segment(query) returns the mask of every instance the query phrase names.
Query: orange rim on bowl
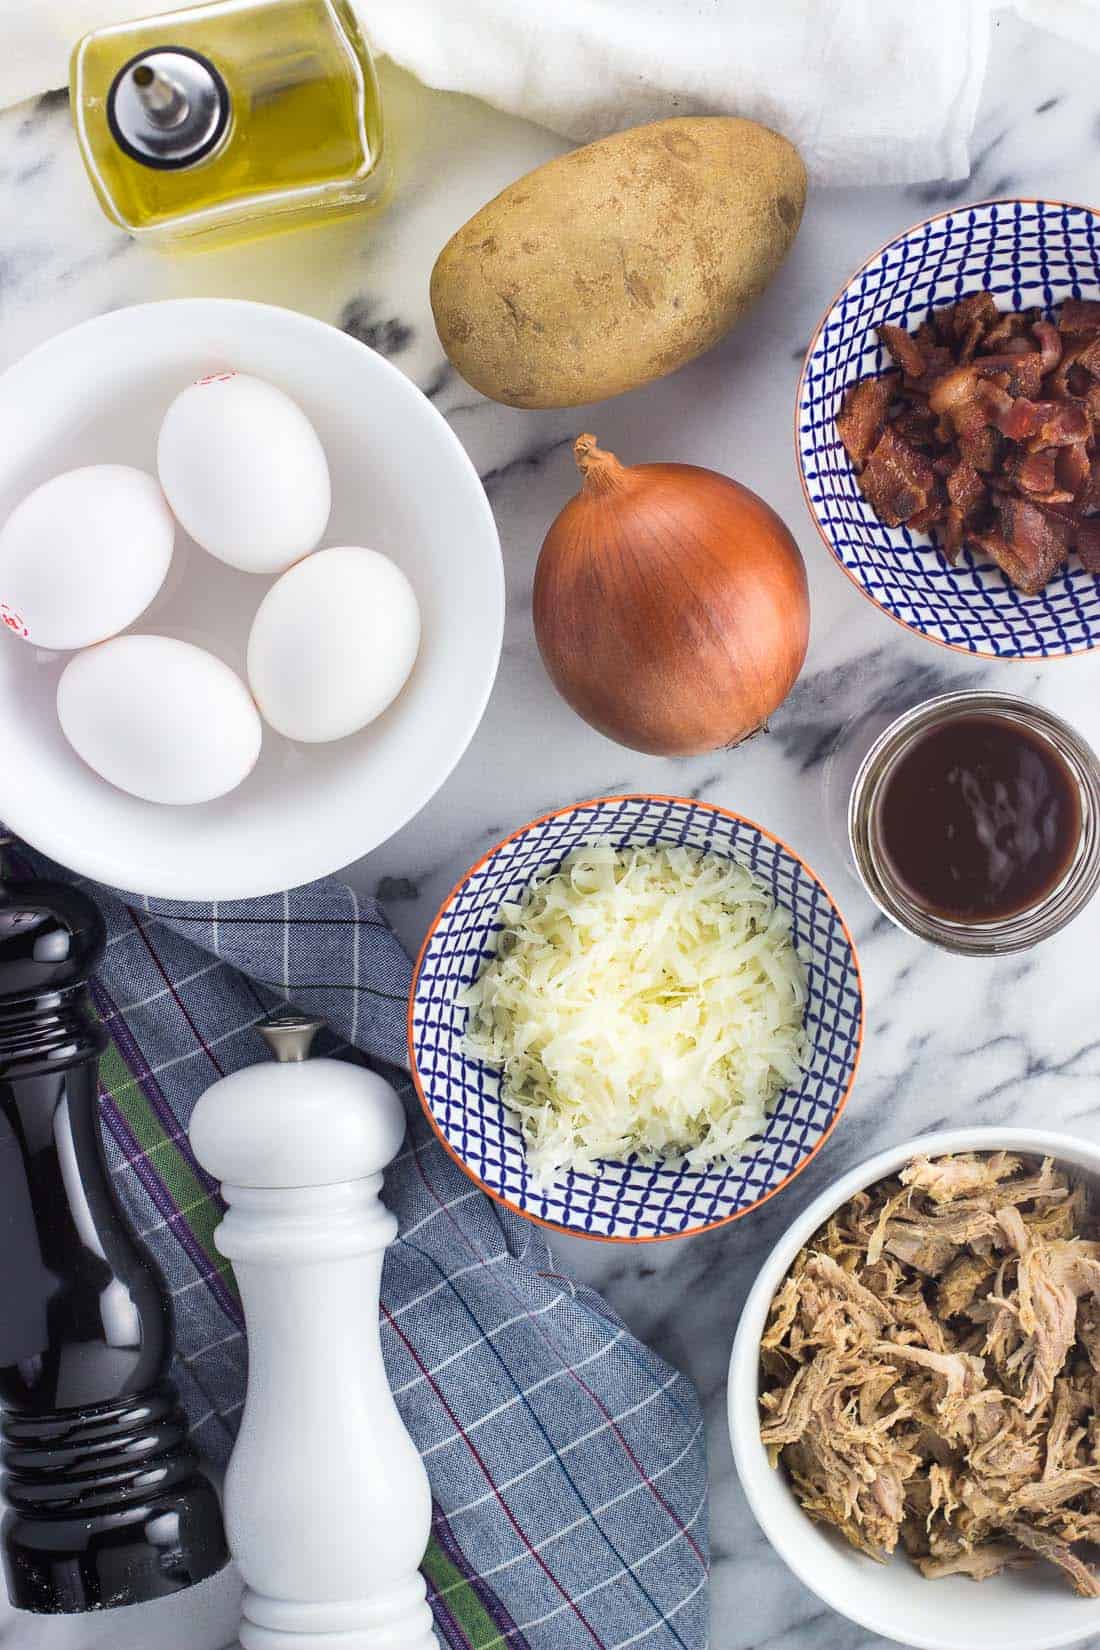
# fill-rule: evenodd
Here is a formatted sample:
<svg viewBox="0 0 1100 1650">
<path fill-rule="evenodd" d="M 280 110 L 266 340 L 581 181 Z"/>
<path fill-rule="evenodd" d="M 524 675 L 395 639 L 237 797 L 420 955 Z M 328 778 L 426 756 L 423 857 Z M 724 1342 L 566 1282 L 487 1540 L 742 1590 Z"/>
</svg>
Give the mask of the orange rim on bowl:
<svg viewBox="0 0 1100 1650">
<path fill-rule="evenodd" d="M 407 1012 L 407 1043 L 410 1074 L 424 1114 L 444 1150 L 483 1192 L 510 1211 L 548 1229 L 602 1243 L 664 1242 L 729 1225 L 762 1206 L 792 1182 L 807 1167 L 832 1134 L 846 1106 L 858 1073 L 865 1030 L 865 1012 L 860 964 L 853 936 L 825 883 L 796 851 L 779 837 L 740 814 L 711 803 L 660 793 L 628 793 L 620 795 L 592 798 L 547 812 L 524 824 L 489 848 L 449 890 L 428 929 L 414 965 Z M 426 1092 L 418 1056 L 415 1022 L 418 986 L 435 935 L 456 900 L 469 883 L 501 851 L 547 823 L 590 810 L 609 808 L 632 803 L 661 804 L 699 810 L 751 831 L 795 862 L 809 882 L 822 892 L 846 942 L 855 983 L 857 1019 L 845 1084 L 827 1123 L 812 1146 L 780 1181 L 748 1204 L 727 1215 L 674 1231 L 624 1235 L 587 1230 L 533 1213 L 480 1176 L 453 1146 L 439 1123 Z"/>
</svg>

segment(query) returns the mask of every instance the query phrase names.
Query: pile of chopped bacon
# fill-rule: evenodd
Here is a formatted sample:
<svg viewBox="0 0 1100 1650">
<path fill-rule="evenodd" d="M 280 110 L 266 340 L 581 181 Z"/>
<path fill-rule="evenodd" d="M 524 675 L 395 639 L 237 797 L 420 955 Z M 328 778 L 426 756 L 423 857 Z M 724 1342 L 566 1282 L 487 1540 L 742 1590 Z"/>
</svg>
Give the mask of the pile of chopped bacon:
<svg viewBox="0 0 1100 1650">
<path fill-rule="evenodd" d="M 954 563 L 964 545 L 993 560 L 1019 589 L 1032 596 L 1042 590 L 1074 549 L 1089 572 L 1100 573 L 1100 300 L 1066 299 L 1055 323 L 1037 311 L 1001 312 L 984 289 L 935 312 L 911 334 L 893 324 L 877 330 L 896 370 L 862 380 L 847 391 L 837 421 L 838 432 L 855 467 L 862 492 L 882 522 L 934 533 L 946 557 Z"/>
<path fill-rule="evenodd" d="M 1100 1598 L 1100 1577 L 1085 1559 L 1100 1544 L 1100 1226 L 1089 1190 L 1053 1162 L 1001 1152 L 916 1159 L 899 1174 L 849 1199 L 799 1254 L 772 1304 L 761 1346 L 761 1434 L 773 1463 L 783 1462 L 801 1506 L 813 1519 L 837 1527 L 856 1548 L 882 1561 L 900 1544 L 925 1577 L 965 1574 L 979 1580 L 1037 1558 L 1057 1567 L 1080 1595 Z"/>
</svg>

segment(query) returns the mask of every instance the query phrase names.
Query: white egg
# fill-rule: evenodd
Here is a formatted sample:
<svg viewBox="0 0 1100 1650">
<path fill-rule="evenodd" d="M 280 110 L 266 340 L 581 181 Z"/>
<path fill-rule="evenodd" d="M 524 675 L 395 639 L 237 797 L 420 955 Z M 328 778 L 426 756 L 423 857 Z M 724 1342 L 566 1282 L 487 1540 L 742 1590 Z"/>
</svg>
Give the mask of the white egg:
<svg viewBox="0 0 1100 1650">
<path fill-rule="evenodd" d="M 44 649 L 79 649 L 113 636 L 137 619 L 158 593 L 171 563 L 175 527 L 160 487 L 153 476 L 130 466 L 101 464 L 68 471 L 40 485 L 13 510 L 0 533 L 0 622 L 10 632 Z"/>
<path fill-rule="evenodd" d="M 262 742 L 262 723 L 244 683 L 231 668 L 205 650 L 176 639 L 154 635 L 126 635 L 77 654 L 64 668 L 57 689 L 57 712 L 63 732 L 78 755 L 103 778 L 132 795 L 157 803 L 192 804 L 213 800 L 237 787 L 255 766 Z"/>
<path fill-rule="evenodd" d="M 325 530 L 331 507 L 330 477 L 324 450 L 311 422 L 293 400 L 278 388 L 244 373 L 222 373 L 202 379 L 181 392 L 169 406 L 159 433 L 157 459 L 160 481 L 172 510 L 191 537 L 208 552 L 237 569 L 258 573 L 279 573 L 315 548 Z"/>
<path fill-rule="evenodd" d="M 415 593 L 405 574 L 383 554 L 362 548 L 338 547 L 319 551 L 286 572 L 272 587 L 258 609 L 249 638 L 246 667 L 253 694 L 266 721 L 290 739 L 321 743 L 349 735 L 378 717 L 399 694 L 413 668 L 420 641 L 420 615 Z"/>
</svg>

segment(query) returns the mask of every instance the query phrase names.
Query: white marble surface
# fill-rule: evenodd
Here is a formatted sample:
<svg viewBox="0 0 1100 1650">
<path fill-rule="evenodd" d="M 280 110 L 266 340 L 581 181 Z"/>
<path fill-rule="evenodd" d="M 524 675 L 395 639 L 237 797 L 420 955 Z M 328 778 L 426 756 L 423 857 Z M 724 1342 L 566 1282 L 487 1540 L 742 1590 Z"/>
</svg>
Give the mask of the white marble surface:
<svg viewBox="0 0 1100 1650">
<path fill-rule="evenodd" d="M 950 202 L 1002 193 L 1090 200 L 1100 151 L 1095 59 L 1014 23 L 998 30 L 979 126 L 973 176 L 967 185 L 822 192 L 811 200 L 794 253 L 752 318 L 710 355 L 669 380 L 592 411 L 533 414 L 492 406 L 446 370 L 427 307 L 428 270 L 443 239 L 501 185 L 561 147 L 555 138 L 461 98 L 428 93 L 391 71 L 385 77 L 398 164 L 396 201 L 379 222 L 172 261 L 138 248 L 102 220 L 81 175 L 63 99 L 53 97 L 0 118 L 0 367 L 40 340 L 91 314 L 140 300 L 195 293 L 248 296 L 297 307 L 349 328 L 393 357 L 442 408 L 482 473 L 499 520 L 508 576 L 509 614 L 500 678 L 482 727 L 449 783 L 416 820 L 351 872 L 359 887 L 380 894 L 404 939 L 415 947 L 441 896 L 486 846 L 534 814 L 581 797 L 633 788 L 694 794 L 747 813 L 797 846 L 829 883 L 852 924 L 863 962 L 868 1017 L 863 1069 L 845 1117 L 824 1152 L 796 1184 L 745 1221 L 693 1240 L 626 1248 L 562 1241 L 557 1256 L 603 1289 L 633 1328 L 696 1378 L 711 1422 L 714 1650 L 865 1650 L 879 1642 L 825 1609 L 789 1574 L 754 1525 L 736 1481 L 724 1428 L 724 1371 L 740 1303 L 764 1251 L 810 1196 L 873 1149 L 944 1122 L 1053 1122 L 1088 1134 L 1100 1131 L 1100 1041 L 1095 1024 L 1100 905 L 1035 954 L 994 964 L 949 958 L 889 928 L 849 873 L 823 781 L 826 754 L 845 728 L 887 697 L 991 680 L 1060 709 L 1100 746 L 1099 661 L 1089 657 L 1046 665 L 979 665 L 908 636 L 859 599 L 819 543 L 801 501 L 790 437 L 798 363 L 820 313 L 854 265 L 897 230 Z M 532 640 L 529 591 L 543 531 L 574 487 L 568 439 L 586 427 L 627 460 L 680 459 L 724 469 L 761 493 L 788 520 L 808 559 L 814 611 L 812 647 L 802 681 L 765 738 L 740 751 L 673 763 L 620 750 L 581 724 L 550 689 Z"/>
</svg>

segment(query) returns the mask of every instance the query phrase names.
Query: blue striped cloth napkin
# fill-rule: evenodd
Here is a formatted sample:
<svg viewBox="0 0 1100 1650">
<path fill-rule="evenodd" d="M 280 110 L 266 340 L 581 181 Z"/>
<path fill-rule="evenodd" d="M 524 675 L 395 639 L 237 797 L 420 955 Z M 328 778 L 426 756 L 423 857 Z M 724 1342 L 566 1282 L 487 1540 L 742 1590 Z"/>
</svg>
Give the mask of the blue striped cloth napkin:
<svg viewBox="0 0 1100 1650">
<path fill-rule="evenodd" d="M 704 1435 L 697 1397 L 689 1382 L 634 1339 L 598 1295 L 556 1272 L 542 1230 L 488 1200 L 445 1154 L 414 1102 L 407 1079 L 390 1070 L 408 1100 L 409 1130 L 403 1151 L 386 1176 L 385 1198 L 400 1220 L 400 1235 L 384 1262 L 382 1339 L 387 1369 L 401 1413 L 425 1460 L 434 1495 L 433 1540 L 424 1564 L 439 1642 L 453 1650 L 706 1650 L 708 1639 L 707 1479 Z M 266 1057 L 254 1024 L 287 1000 L 326 1019 L 332 1033 L 320 1051 L 402 1068 L 409 962 L 377 904 L 331 879 L 287 894 L 215 907 L 153 901 L 90 886 L 108 922 L 108 947 L 93 993 L 112 1040 L 102 1063 L 101 1110 L 108 1155 L 122 1201 L 165 1275 L 174 1303 L 178 1349 L 176 1375 L 199 1445 L 215 1463 L 227 1459 L 242 1404 L 246 1363 L 243 1318 L 230 1270 L 211 1242 L 224 1205 L 189 1150 L 186 1125 L 197 1098 L 220 1076 Z M 2 851 L 4 874 L 72 877 L 15 842 Z"/>
</svg>

